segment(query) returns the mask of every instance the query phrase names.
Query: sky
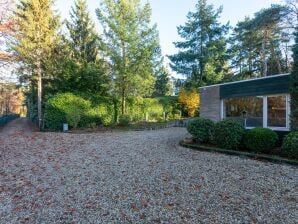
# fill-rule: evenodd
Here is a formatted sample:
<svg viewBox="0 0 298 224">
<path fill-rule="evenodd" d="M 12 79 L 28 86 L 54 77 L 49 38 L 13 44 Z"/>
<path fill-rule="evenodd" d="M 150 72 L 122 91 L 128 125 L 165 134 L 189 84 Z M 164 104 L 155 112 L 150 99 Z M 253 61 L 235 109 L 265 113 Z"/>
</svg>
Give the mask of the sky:
<svg viewBox="0 0 298 224">
<path fill-rule="evenodd" d="M 157 23 L 160 36 L 160 42 L 163 54 L 164 55 L 168 55 L 175 54 L 177 51 L 172 43 L 181 39 L 177 33 L 177 26 L 185 24 L 186 20 L 186 16 L 189 11 L 193 11 L 197 0 L 149 0 L 152 8 L 152 22 Z M 213 4 L 217 8 L 223 5 L 223 12 L 220 21 L 225 24 L 229 21 L 232 26 L 236 25 L 238 21 L 243 20 L 247 16 L 253 16 L 253 14 L 263 8 L 270 7 L 271 4 L 283 3 L 283 0 L 208 0 L 208 4 Z M 69 11 L 74 0 L 56 0 L 56 6 L 62 18 L 69 18 Z M 98 28 L 99 26 L 98 21 L 96 17 L 95 10 L 99 5 L 100 0 L 87 0 L 89 10 Z"/>
<path fill-rule="evenodd" d="M 197 0 L 141 0 L 145 2 L 149 1 L 152 8 L 152 22 L 157 24 L 160 36 L 160 42 L 162 50 L 164 56 L 177 53 L 177 50 L 172 43 L 180 40 L 179 35 L 177 33 L 177 26 L 185 24 L 186 20 L 186 16 L 189 11 L 194 11 Z M 270 7 L 271 4 L 281 3 L 285 2 L 282 0 L 208 0 L 208 4 L 213 4 L 217 8 L 223 5 L 223 12 L 220 19 L 221 23 L 226 23 L 229 21 L 232 26 L 236 25 L 238 21 L 243 20 L 247 16 L 253 16 L 253 14 L 263 8 Z M 56 4 L 55 8 L 59 12 L 62 19 L 69 18 L 69 12 L 73 4 L 74 0 L 55 0 Z M 95 13 L 95 9 L 99 7 L 100 0 L 87 0 L 89 10 L 98 30 L 100 26 Z M 165 62 L 168 63 L 169 61 L 165 56 Z"/>
</svg>

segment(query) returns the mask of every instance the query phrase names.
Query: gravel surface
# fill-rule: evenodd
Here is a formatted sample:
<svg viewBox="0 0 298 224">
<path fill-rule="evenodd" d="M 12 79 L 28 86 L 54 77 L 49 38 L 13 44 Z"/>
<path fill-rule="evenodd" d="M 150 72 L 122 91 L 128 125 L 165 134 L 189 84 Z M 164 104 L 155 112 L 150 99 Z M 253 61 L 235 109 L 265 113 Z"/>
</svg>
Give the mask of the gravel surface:
<svg viewBox="0 0 298 224">
<path fill-rule="evenodd" d="M 91 134 L 33 133 L 25 135 L 14 129 L 6 133 L 0 131 L 0 223 L 156 223 L 294 223 L 298 222 L 298 169 L 294 166 L 275 164 L 220 154 L 195 151 L 178 146 L 178 141 L 187 135 L 185 128 L 170 128 L 156 131 L 130 132 L 110 132 Z"/>
</svg>

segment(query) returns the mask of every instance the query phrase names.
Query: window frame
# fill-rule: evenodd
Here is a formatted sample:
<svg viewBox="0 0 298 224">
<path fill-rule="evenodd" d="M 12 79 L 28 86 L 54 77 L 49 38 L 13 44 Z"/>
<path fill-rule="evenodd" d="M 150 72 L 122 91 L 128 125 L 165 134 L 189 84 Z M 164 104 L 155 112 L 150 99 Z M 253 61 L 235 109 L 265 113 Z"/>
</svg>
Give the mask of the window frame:
<svg viewBox="0 0 298 224">
<path fill-rule="evenodd" d="M 263 101 L 263 128 L 268 128 L 275 131 L 289 131 L 290 129 L 290 113 L 291 115 L 290 106 L 290 95 L 288 94 L 271 94 L 273 95 L 255 96 L 258 97 L 262 97 Z M 285 96 L 286 100 L 286 127 L 274 127 L 268 126 L 268 97 L 276 97 L 278 96 Z M 225 103 L 225 99 L 221 99 L 220 104 L 221 109 L 220 114 L 221 120 L 225 119 L 226 118 Z M 254 127 L 246 127 L 246 129 L 252 129 L 256 127 Z"/>
</svg>

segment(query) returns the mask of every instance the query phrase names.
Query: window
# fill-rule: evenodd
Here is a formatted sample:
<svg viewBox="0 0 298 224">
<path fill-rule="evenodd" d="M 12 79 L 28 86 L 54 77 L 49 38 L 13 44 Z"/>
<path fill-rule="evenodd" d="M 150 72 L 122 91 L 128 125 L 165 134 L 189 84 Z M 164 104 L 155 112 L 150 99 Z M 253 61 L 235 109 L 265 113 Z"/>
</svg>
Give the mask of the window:
<svg viewBox="0 0 298 224">
<path fill-rule="evenodd" d="M 222 118 L 230 118 L 238 120 L 244 123 L 247 128 L 260 127 L 268 127 L 272 129 L 279 130 L 288 130 L 289 126 L 289 116 L 290 112 L 289 99 L 289 95 L 272 95 L 270 96 L 260 96 L 246 97 L 234 98 L 226 99 L 222 100 Z"/>
<path fill-rule="evenodd" d="M 225 113 L 224 117 L 238 120 L 242 122 L 244 122 L 246 117 L 246 127 L 263 127 L 263 97 L 243 97 L 241 98 L 236 98 L 228 99 L 224 100 Z"/>
<path fill-rule="evenodd" d="M 268 127 L 277 127 L 286 128 L 287 126 L 287 108 L 286 97 L 285 95 L 283 96 L 268 96 L 267 111 L 268 109 Z"/>
</svg>

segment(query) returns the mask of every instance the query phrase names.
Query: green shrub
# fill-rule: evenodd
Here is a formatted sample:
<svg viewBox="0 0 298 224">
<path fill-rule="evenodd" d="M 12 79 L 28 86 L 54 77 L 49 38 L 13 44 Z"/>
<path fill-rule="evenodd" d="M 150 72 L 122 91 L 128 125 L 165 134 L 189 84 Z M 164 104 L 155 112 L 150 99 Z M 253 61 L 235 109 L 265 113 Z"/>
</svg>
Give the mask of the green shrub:
<svg viewBox="0 0 298 224">
<path fill-rule="evenodd" d="M 220 147 L 226 149 L 238 149 L 242 141 L 245 130 L 242 124 L 239 122 L 235 120 L 230 119 L 226 119 L 226 120 L 221 121 L 216 124 L 214 130 L 214 143 Z"/>
<path fill-rule="evenodd" d="M 282 147 L 282 153 L 286 156 L 290 158 L 293 158 L 298 159 L 298 132 L 293 132 L 289 134 L 284 138 L 284 139 Z"/>
<path fill-rule="evenodd" d="M 244 143 L 245 147 L 251 151 L 264 153 L 268 153 L 275 147 L 278 140 L 278 136 L 275 132 L 270 129 L 266 128 L 255 128 L 250 130 L 245 134 L 244 139 Z"/>
<path fill-rule="evenodd" d="M 212 120 L 208 119 L 201 118 L 197 118 L 188 124 L 187 129 L 190 134 L 197 140 L 202 143 L 210 143 L 212 138 L 215 124 Z"/>
<path fill-rule="evenodd" d="M 112 124 L 115 120 L 116 115 L 115 108 L 116 108 L 112 99 L 89 94 L 89 95 L 82 94 L 78 93 L 75 94 L 71 93 L 64 93 L 62 94 L 58 94 L 49 99 L 46 104 L 45 111 L 45 128 L 53 130 L 57 130 L 61 129 L 63 123 L 67 122 L 72 128 L 81 127 L 83 128 L 93 126 L 103 125 L 107 126 Z"/>
<path fill-rule="evenodd" d="M 129 125 L 131 121 L 131 119 L 129 115 L 121 115 L 119 118 L 118 124 L 120 125 L 118 126 L 124 126 L 122 127 L 128 126 L 129 126 Z"/>
<path fill-rule="evenodd" d="M 91 108 L 91 102 L 82 98 L 71 93 L 65 93 L 61 94 L 58 94 L 48 100 L 45 109 L 45 128 L 57 130 L 61 129 L 63 123 L 68 122 L 69 126 L 74 128 L 78 127 L 81 120 L 84 116 Z"/>
</svg>

